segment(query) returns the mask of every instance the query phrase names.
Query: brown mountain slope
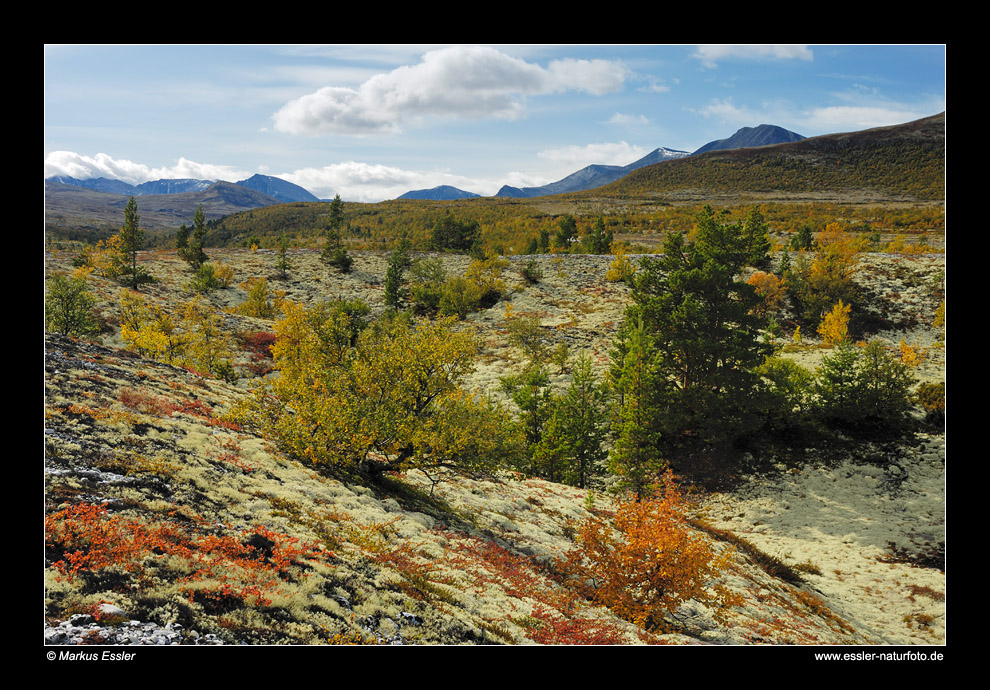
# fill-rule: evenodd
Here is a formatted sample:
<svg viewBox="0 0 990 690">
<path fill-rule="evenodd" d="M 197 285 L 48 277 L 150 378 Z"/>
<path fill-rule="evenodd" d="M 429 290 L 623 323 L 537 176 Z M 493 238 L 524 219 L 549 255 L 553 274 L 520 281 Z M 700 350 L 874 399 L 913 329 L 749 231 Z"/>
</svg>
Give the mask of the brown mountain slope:
<svg viewBox="0 0 990 690">
<path fill-rule="evenodd" d="M 634 171 L 619 181 L 585 194 L 598 197 L 657 197 L 710 199 L 717 195 L 760 195 L 765 199 L 792 200 L 824 200 L 879 203 L 910 200 L 930 202 L 945 200 L 945 118 L 943 114 L 901 125 L 810 138 L 797 142 L 762 147 L 714 151 L 687 158 L 663 162 Z"/>
</svg>

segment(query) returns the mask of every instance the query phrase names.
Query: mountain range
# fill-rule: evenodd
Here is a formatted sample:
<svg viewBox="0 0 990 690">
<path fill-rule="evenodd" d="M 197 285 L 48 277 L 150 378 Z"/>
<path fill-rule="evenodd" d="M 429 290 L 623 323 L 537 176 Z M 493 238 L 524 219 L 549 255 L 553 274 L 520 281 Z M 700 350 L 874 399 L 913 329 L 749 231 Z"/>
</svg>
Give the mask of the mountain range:
<svg viewBox="0 0 990 690">
<path fill-rule="evenodd" d="M 420 190 L 414 190 L 403 194 L 396 199 L 435 200 L 453 200 L 479 197 L 481 195 L 474 193 L 465 191 L 449 185 L 443 185 L 432 188 Z"/>
<path fill-rule="evenodd" d="M 696 155 L 710 151 L 758 147 L 799 141 L 805 139 L 803 136 L 777 126 L 763 124 L 756 127 L 745 127 L 740 129 L 729 138 L 713 141 L 706 144 L 694 151 L 692 155 Z"/>
<path fill-rule="evenodd" d="M 682 158 L 713 150 L 755 147 L 798 141 L 806 137 L 774 125 L 762 124 L 756 127 L 744 127 L 728 138 L 710 142 L 692 153 L 660 147 L 638 160 L 625 166 L 594 164 L 585 167 L 555 182 L 537 187 L 516 187 L 504 185 L 494 196 L 505 198 L 532 198 L 594 189 L 616 181 L 633 171 L 657 163 Z M 477 195 L 452 187 L 445 186 L 426 190 L 418 190 L 404 194 L 397 198 L 408 199 L 453 200 Z"/>
<path fill-rule="evenodd" d="M 68 176 L 53 176 L 46 179 L 46 182 L 65 184 L 113 194 L 133 196 L 182 194 L 192 192 L 204 192 L 218 181 L 182 178 L 156 180 L 134 185 L 118 180 L 101 177 L 97 178 L 79 179 Z M 276 177 L 257 174 L 249 178 L 230 184 L 234 184 L 252 189 L 272 198 L 278 203 L 321 201 L 316 196 L 299 186 Z"/>
<path fill-rule="evenodd" d="M 731 137 L 709 143 L 692 153 L 661 148 L 626 166 L 590 165 L 554 183 L 540 187 L 518 188 L 503 187 L 495 197 L 534 198 L 548 195 L 595 190 L 613 196 L 708 194 L 714 191 L 821 195 L 826 189 L 834 196 L 850 189 L 867 190 L 877 198 L 911 197 L 919 199 L 944 198 L 944 147 L 945 113 L 902 125 L 807 138 L 771 124 L 741 129 Z M 81 180 L 65 176 L 46 179 L 46 225 L 51 228 L 94 229 L 116 225 L 129 195 L 146 197 L 141 203 L 142 224 L 147 227 L 174 228 L 189 221 L 200 203 L 210 219 L 256 208 L 294 202 L 312 202 L 321 200 L 297 185 L 275 177 L 256 175 L 236 183 L 183 179 L 158 180 L 137 185 L 104 178 Z M 400 199 L 450 200 L 474 198 L 480 196 L 447 185 L 431 189 L 406 192 Z"/>
<path fill-rule="evenodd" d="M 633 170 L 656 163 L 692 155 L 687 152 L 659 147 L 646 156 L 625 166 L 592 164 L 558 181 L 538 187 L 519 188 L 505 185 L 496 193 L 495 197 L 527 198 L 594 189 L 622 178 Z M 184 178 L 155 180 L 135 185 L 119 180 L 102 177 L 83 179 L 66 176 L 51 176 L 45 182 L 60 183 L 115 194 L 131 196 L 174 194 L 205 191 L 217 181 Z M 761 125 L 754 128 L 742 128 L 730 138 L 711 142 L 694 153 L 708 150 L 759 146 L 801 140 L 802 136 L 773 125 Z M 234 183 L 260 192 L 280 203 L 299 202 L 315 202 L 321 200 L 300 186 L 272 176 L 256 174 L 251 177 Z M 397 199 L 448 200 L 472 198 L 481 196 L 446 184 L 429 189 L 413 190 L 401 195 Z"/>
<path fill-rule="evenodd" d="M 659 147 L 646 156 L 625 166 L 592 164 L 558 181 L 538 187 L 517 188 L 505 185 L 496 193 L 495 197 L 528 198 L 593 189 L 617 180 L 634 170 L 649 165 L 690 155 L 690 153 Z"/>
</svg>

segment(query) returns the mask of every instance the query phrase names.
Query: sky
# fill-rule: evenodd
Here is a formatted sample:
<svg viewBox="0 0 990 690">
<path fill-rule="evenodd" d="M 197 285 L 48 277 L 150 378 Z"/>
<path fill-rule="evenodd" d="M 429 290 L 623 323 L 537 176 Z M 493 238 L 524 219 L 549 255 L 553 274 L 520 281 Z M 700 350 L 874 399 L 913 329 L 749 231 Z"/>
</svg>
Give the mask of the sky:
<svg viewBox="0 0 990 690">
<path fill-rule="evenodd" d="M 259 173 L 288 180 L 327 200 L 338 193 L 344 201 L 377 202 L 414 190 L 449 185 L 485 196 L 495 194 L 502 185 L 541 186 L 592 164 L 627 165 L 659 147 L 691 152 L 711 141 L 728 137 L 741 128 L 771 123 L 807 137 L 903 123 L 945 111 L 946 48 L 943 44 L 921 45 L 479 45 L 56 45 L 44 46 L 45 176 L 110 177 L 135 184 L 164 177 L 238 181 Z"/>
</svg>

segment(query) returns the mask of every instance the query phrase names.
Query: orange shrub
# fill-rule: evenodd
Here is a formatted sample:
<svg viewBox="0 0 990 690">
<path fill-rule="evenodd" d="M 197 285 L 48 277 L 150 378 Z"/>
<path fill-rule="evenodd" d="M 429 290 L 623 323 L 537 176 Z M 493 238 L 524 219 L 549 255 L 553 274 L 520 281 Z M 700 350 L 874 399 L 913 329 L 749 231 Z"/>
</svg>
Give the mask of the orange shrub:
<svg viewBox="0 0 990 690">
<path fill-rule="evenodd" d="M 576 539 L 576 548 L 570 552 L 561 569 L 571 577 L 571 584 L 589 599 L 612 610 L 617 615 L 649 630 L 665 629 L 669 627 L 664 617 L 675 612 L 682 603 L 692 599 L 712 608 L 715 618 L 723 618 L 727 608 L 740 603 L 740 598 L 721 585 L 711 583 L 729 564 L 730 552 L 717 553 L 706 537 L 690 528 L 686 522 L 684 500 L 668 472 L 663 478 L 663 490 L 653 498 L 623 503 L 610 521 L 596 515 L 589 517 L 580 525 Z"/>
<path fill-rule="evenodd" d="M 762 303 L 753 310 L 760 315 L 765 316 L 774 312 L 779 308 L 786 291 L 786 286 L 783 280 L 776 275 L 758 271 L 751 276 L 747 282 L 754 287 L 757 294 L 763 299 Z"/>
<path fill-rule="evenodd" d="M 71 581 L 77 574 L 113 568 L 137 574 L 136 583 L 148 565 L 148 559 L 164 556 L 185 562 L 188 573 L 179 580 L 190 601 L 198 600 L 210 612 L 251 601 L 265 606 L 281 582 L 292 578 L 304 559 L 330 559 L 332 554 L 315 544 L 303 543 L 297 538 L 274 532 L 260 525 L 242 533 L 218 534 L 198 534 L 187 526 L 176 523 L 144 523 L 136 519 L 109 514 L 104 505 L 79 504 L 45 516 L 46 555 L 59 576 Z"/>
</svg>

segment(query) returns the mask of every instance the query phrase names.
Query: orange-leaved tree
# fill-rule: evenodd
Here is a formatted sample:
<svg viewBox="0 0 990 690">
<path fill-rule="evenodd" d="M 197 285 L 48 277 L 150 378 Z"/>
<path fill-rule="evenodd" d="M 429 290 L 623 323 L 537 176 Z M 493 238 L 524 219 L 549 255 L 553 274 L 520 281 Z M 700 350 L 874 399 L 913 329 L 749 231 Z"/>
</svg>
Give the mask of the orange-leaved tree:
<svg viewBox="0 0 990 690">
<path fill-rule="evenodd" d="M 786 281 L 771 273 L 757 271 L 746 281 L 755 288 L 757 294 L 762 298 L 762 302 L 754 308 L 754 312 L 762 317 L 769 316 L 779 309 L 787 290 Z"/>
<path fill-rule="evenodd" d="M 571 577 L 570 582 L 583 596 L 596 603 L 605 606 L 621 617 L 650 630 L 667 630 L 672 628 L 672 617 L 683 603 L 692 600 L 708 606 L 716 619 L 723 619 L 731 606 L 739 605 L 740 597 L 715 580 L 730 564 L 731 550 L 718 551 L 706 536 L 688 526 L 683 497 L 669 472 L 664 475 L 661 490 L 651 498 L 621 503 L 610 520 L 593 513 L 580 524 L 575 540 L 576 548 L 570 551 L 561 569 Z"/>
</svg>

